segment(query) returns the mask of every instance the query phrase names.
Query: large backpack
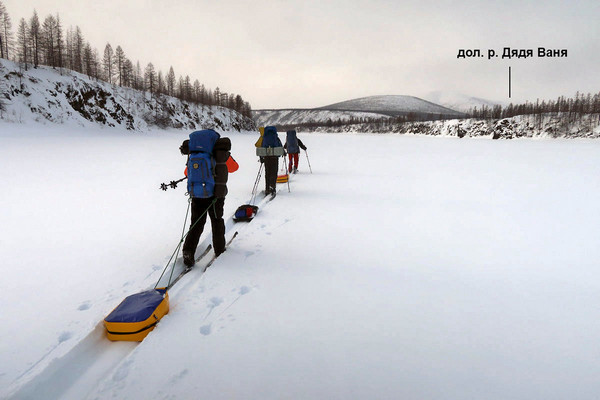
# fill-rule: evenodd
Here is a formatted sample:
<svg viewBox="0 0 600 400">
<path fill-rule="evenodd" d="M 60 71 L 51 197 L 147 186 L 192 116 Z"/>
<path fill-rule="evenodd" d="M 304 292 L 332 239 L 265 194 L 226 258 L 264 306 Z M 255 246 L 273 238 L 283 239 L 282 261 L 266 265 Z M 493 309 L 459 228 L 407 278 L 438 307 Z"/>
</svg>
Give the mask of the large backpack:
<svg viewBox="0 0 600 400">
<path fill-rule="evenodd" d="M 188 159 L 187 168 L 188 182 L 187 184 L 189 196 L 196 198 L 209 198 L 213 196 L 215 187 L 214 170 L 215 162 L 212 154 L 215 142 L 221 136 L 213 130 L 209 129 L 207 130 L 197 131 L 190 133 L 189 150 L 190 154 Z"/>
<path fill-rule="evenodd" d="M 281 141 L 280 141 L 278 136 L 276 127 L 272 126 L 267 126 L 264 130 L 262 145 L 263 148 L 274 147 L 272 148 L 278 147 L 282 147 Z"/>
<path fill-rule="evenodd" d="M 299 153 L 300 151 L 298 143 L 297 135 L 295 130 L 290 130 L 288 131 L 287 132 L 287 136 L 286 140 L 287 148 L 288 153 Z"/>
</svg>

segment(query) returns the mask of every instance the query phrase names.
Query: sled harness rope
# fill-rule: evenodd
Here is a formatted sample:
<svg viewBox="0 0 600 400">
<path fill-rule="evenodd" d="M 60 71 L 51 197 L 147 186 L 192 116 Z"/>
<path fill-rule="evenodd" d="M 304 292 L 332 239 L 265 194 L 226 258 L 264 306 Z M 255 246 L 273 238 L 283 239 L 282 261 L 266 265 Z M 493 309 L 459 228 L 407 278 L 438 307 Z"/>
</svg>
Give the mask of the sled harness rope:
<svg viewBox="0 0 600 400">
<path fill-rule="evenodd" d="M 173 260 L 173 267 L 172 267 L 167 286 L 168 287 L 170 286 L 175 268 L 176 260 L 182 245 L 185 239 L 190 232 L 193 228 L 202 218 L 209 210 L 210 208 L 215 206 L 217 199 L 215 198 L 211 203 L 198 218 L 190 227 L 186 233 L 185 231 L 185 227 L 189 213 L 192 201 L 191 196 L 188 201 L 188 205 L 186 213 L 183 227 L 182 232 L 182 236 L 180 240 L 173 253 L 168 261 L 155 286 L 153 287 L 156 289 L 160 281 L 167 270 Z"/>
</svg>

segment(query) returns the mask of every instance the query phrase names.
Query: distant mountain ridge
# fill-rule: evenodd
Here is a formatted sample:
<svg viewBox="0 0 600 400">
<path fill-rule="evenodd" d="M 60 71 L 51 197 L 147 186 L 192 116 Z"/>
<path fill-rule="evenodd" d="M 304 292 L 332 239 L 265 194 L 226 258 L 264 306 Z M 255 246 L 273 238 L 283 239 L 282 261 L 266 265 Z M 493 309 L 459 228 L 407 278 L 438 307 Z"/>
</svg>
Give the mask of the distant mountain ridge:
<svg viewBox="0 0 600 400">
<path fill-rule="evenodd" d="M 412 96 L 400 95 L 379 95 L 359 98 L 332 104 L 324 107 L 319 107 L 319 109 L 371 112 L 395 116 L 404 115 L 408 113 L 430 114 L 434 115 L 437 114 L 460 117 L 464 116 L 464 113 L 458 112 L 449 108 Z"/>
<path fill-rule="evenodd" d="M 311 109 L 265 109 L 253 111 L 253 118 L 258 125 L 290 126 L 312 124 L 325 124 L 334 121 L 348 122 L 352 120 L 381 119 L 387 119 L 393 117 L 409 117 L 413 119 L 439 119 L 464 118 L 465 114 L 413 96 L 399 95 L 381 95 L 358 98 Z"/>
</svg>

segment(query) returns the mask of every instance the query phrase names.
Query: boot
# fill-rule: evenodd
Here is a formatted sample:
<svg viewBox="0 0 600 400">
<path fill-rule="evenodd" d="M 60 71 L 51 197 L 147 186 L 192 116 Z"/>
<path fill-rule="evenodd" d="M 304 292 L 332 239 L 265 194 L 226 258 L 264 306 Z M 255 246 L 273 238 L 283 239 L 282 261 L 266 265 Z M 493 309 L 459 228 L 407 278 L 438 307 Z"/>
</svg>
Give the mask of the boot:
<svg viewBox="0 0 600 400">
<path fill-rule="evenodd" d="M 183 259 L 184 265 L 188 267 L 192 267 L 195 263 L 194 253 L 190 252 L 183 252 Z"/>
</svg>

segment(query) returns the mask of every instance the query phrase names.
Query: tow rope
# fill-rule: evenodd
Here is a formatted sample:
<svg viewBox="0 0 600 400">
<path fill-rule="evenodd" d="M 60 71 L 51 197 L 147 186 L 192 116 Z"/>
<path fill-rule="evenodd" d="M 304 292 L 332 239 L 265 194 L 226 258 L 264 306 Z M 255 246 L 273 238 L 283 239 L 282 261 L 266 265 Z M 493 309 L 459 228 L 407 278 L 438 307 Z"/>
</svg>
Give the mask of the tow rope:
<svg viewBox="0 0 600 400">
<path fill-rule="evenodd" d="M 217 199 L 215 198 L 211 203 L 198 218 L 193 224 L 191 224 L 190 228 L 185 233 L 185 227 L 187 223 L 187 220 L 192 201 L 191 196 L 189 199 L 183 227 L 182 232 L 182 236 L 172 255 L 171 256 L 161 274 L 154 288 L 156 289 L 163 276 L 167 270 L 172 260 L 173 262 L 170 275 L 168 283 L 166 287 L 169 288 L 172 280 L 178 255 L 182 245 L 185 239 L 194 227 L 202 218 L 209 210 L 210 208 L 215 206 Z"/>
</svg>

